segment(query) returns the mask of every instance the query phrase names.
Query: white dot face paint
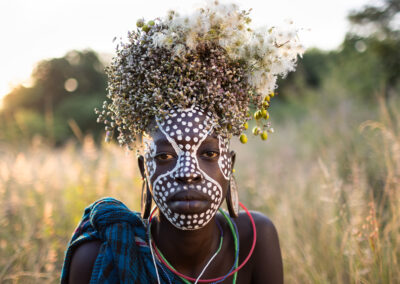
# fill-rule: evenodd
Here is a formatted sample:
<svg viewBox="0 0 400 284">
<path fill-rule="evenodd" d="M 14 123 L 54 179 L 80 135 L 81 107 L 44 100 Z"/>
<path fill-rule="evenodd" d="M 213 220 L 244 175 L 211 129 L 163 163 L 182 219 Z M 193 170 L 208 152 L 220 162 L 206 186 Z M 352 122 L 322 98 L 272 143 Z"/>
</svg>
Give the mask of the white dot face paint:
<svg viewBox="0 0 400 284">
<path fill-rule="evenodd" d="M 194 106 L 188 109 L 178 109 L 171 112 L 170 116 L 166 118 L 167 124 L 163 126 L 162 123 L 157 122 L 158 128 L 163 134 L 174 151 L 173 156 L 176 161 L 170 169 L 153 176 L 157 170 L 157 147 L 151 136 L 144 139 L 145 147 L 145 166 L 155 202 L 166 218 L 176 227 L 183 230 L 194 230 L 204 227 L 212 218 L 216 213 L 222 201 L 223 193 L 222 185 L 216 180 L 212 178 L 215 173 L 207 173 L 199 161 L 199 149 L 208 136 L 212 133 L 215 124 L 212 118 L 209 114 L 205 115 L 198 107 Z M 185 190 L 197 192 L 203 196 L 208 196 L 207 200 L 210 205 L 201 212 L 196 212 L 190 213 L 174 212 L 173 208 L 169 206 L 168 199 Z M 218 139 L 219 155 L 215 163 L 220 172 L 220 179 L 225 179 L 225 185 L 229 179 L 231 170 L 231 161 L 229 153 L 229 140 L 223 138 L 219 136 Z M 175 132 L 177 135 L 170 135 Z"/>
<path fill-rule="evenodd" d="M 218 162 L 220 169 L 226 180 L 230 179 L 230 176 L 232 171 L 231 166 L 232 164 L 229 151 L 229 140 L 227 139 L 220 138 L 219 140 L 219 144 L 220 154 Z"/>
</svg>

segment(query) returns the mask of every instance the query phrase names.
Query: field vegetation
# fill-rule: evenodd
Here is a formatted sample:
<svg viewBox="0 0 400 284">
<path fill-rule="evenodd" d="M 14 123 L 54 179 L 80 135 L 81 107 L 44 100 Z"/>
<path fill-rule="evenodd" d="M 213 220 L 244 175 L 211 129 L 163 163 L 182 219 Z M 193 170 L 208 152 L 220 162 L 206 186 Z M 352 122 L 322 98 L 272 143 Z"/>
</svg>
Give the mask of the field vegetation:
<svg viewBox="0 0 400 284">
<path fill-rule="evenodd" d="M 304 109 L 297 118 L 289 117 L 275 125 L 276 133 L 272 135 L 267 143 L 254 139 L 244 146 L 235 140 L 233 147 L 238 153 L 236 173 L 240 187 L 240 200 L 250 208 L 264 212 L 273 220 L 279 231 L 285 267 L 285 276 L 287 283 L 398 283 L 400 276 L 398 268 L 400 259 L 400 128 L 400 102 L 395 98 L 389 105 L 379 98 L 380 106 L 375 113 L 359 109 L 360 105 L 346 101 L 333 106 L 317 102 Z M 53 283 L 58 281 L 66 245 L 85 207 L 101 196 L 112 196 L 122 200 L 132 209 L 139 210 L 139 201 L 141 182 L 136 165 L 136 155 L 132 152 L 127 152 L 114 144 L 97 145 L 89 134 L 80 142 L 72 140 L 58 148 L 50 147 L 37 136 L 30 144 L 19 147 L 2 144 L 0 150 L 0 228 L 0 283 Z M 286 112 L 299 101 L 277 107 L 273 112 Z"/>
<path fill-rule="evenodd" d="M 231 147 L 237 152 L 236 171 L 241 201 L 249 208 L 263 212 L 275 223 L 279 233 L 284 263 L 286 283 L 400 283 L 400 51 L 400 33 L 390 22 L 399 12 L 398 1 L 386 0 L 382 6 L 365 8 L 349 15 L 355 30 L 349 33 L 339 49 L 331 51 L 309 50 L 299 63 L 298 70 L 279 84 L 278 95 L 272 100 L 270 112 L 275 134 L 270 134 L 267 142 L 251 137 L 245 146 L 234 138 Z M 141 179 L 138 171 L 135 152 L 128 152 L 113 143 L 105 144 L 101 127 L 95 124 L 93 108 L 100 105 L 104 97 L 106 85 L 102 62 L 94 51 L 71 51 L 62 58 L 41 61 L 31 75 L 35 83 L 32 87 L 18 87 L 7 96 L 0 114 L 0 283 L 58 283 L 66 245 L 86 206 L 102 196 L 111 196 L 121 200 L 133 210 L 140 210 Z M 367 22 L 371 33 L 360 32 Z"/>
</svg>

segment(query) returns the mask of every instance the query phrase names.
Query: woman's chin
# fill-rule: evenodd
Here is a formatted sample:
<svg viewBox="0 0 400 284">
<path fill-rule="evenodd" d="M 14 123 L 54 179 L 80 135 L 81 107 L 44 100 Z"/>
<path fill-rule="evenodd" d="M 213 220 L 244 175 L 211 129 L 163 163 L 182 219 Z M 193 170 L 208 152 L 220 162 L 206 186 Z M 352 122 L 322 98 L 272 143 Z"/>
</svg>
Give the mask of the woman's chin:
<svg viewBox="0 0 400 284">
<path fill-rule="evenodd" d="M 205 212 L 209 209 L 210 209 L 210 202 L 205 200 L 180 200 L 178 201 L 171 201 L 167 202 L 168 207 L 172 212 L 180 214 L 188 214 L 186 215 L 195 214 L 199 214 Z"/>
</svg>

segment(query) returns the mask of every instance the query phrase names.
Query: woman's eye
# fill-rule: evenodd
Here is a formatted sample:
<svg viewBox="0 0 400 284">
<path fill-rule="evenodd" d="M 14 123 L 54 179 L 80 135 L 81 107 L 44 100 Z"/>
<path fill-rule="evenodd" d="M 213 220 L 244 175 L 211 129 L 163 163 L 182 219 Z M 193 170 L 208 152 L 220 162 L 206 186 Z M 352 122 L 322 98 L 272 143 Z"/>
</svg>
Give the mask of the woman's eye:
<svg viewBox="0 0 400 284">
<path fill-rule="evenodd" d="M 219 154 L 219 153 L 215 151 L 207 151 L 205 152 L 201 155 L 207 158 L 214 158 L 220 155 Z"/>
<path fill-rule="evenodd" d="M 158 160 L 161 161 L 165 161 L 173 159 L 175 157 L 171 154 L 165 153 L 162 153 L 158 154 L 154 157 Z"/>
</svg>

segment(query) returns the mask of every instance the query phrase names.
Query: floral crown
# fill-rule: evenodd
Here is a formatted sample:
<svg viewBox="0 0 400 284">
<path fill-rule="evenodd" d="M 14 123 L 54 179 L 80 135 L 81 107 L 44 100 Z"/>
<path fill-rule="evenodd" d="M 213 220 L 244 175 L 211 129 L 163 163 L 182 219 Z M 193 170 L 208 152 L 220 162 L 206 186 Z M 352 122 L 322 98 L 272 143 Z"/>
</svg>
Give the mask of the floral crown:
<svg viewBox="0 0 400 284">
<path fill-rule="evenodd" d="M 269 115 L 267 110 L 275 91 L 277 76 L 284 76 L 295 69 L 297 57 L 303 53 L 303 48 L 297 39 L 297 30 L 292 28 L 284 30 L 274 27 L 254 30 L 249 27 L 251 20 L 249 16 L 250 11 L 241 10 L 234 4 L 222 4 L 214 2 L 188 16 L 182 16 L 171 10 L 165 18 L 148 21 L 138 20 L 136 30 L 128 33 L 128 41 L 117 46 L 116 55 L 106 70 L 108 77 L 108 101 L 104 102 L 102 110 L 96 109 L 98 120 L 106 125 L 106 141 L 110 139 L 116 129 L 119 133 L 118 140 L 120 145 L 128 145 L 147 130 L 153 118 L 164 119 L 173 108 L 187 108 L 195 105 L 212 113 L 217 119 L 216 133 L 229 138 L 233 135 L 239 136 L 242 143 L 247 143 L 247 136 L 243 133 L 248 127 L 248 120 L 255 119 L 258 125 L 253 129 L 253 135 L 260 135 L 263 140 L 267 140 L 267 132 L 273 131 L 268 122 Z M 257 110 L 251 115 L 251 109 Z"/>
</svg>

